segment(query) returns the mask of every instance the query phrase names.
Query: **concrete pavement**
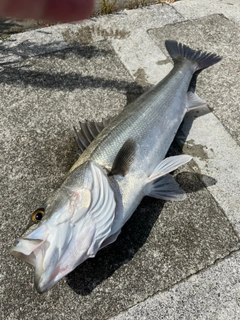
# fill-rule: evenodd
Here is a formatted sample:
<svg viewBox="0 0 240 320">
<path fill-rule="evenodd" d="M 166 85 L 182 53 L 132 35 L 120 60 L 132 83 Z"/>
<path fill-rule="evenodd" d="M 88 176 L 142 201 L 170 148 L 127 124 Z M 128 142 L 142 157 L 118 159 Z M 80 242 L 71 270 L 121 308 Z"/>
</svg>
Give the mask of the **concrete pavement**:
<svg viewBox="0 0 240 320">
<path fill-rule="evenodd" d="M 59 25 L 13 35 L 0 43 L 0 61 L 1 125 L 0 129 L 2 168 L 1 183 L 1 245 L 2 249 L 1 270 L 1 318 L 6 319 L 235 319 L 240 319 L 240 295 L 239 238 L 240 232 L 239 119 L 239 33 L 239 19 L 240 5 L 237 0 L 208 2 L 200 0 L 176 2 L 173 6 L 158 5 L 90 19 L 80 23 Z M 223 56 L 222 62 L 204 71 L 199 78 L 197 89 L 199 96 L 209 101 L 209 107 L 188 114 L 170 151 L 175 154 L 182 151 L 195 157 L 192 162 L 175 173 L 179 182 L 188 194 L 188 200 L 178 203 L 166 202 L 145 198 L 140 205 L 116 242 L 102 251 L 93 259 L 87 261 L 62 280 L 50 291 L 40 296 L 33 290 L 33 271 L 30 267 L 10 256 L 8 250 L 27 223 L 29 214 L 39 206 L 53 189 L 60 184 L 68 170 L 77 158 L 72 128 L 80 119 L 96 120 L 116 114 L 129 102 L 166 75 L 172 66 L 164 47 L 164 39 L 176 39 L 193 47 L 215 52 Z"/>
</svg>

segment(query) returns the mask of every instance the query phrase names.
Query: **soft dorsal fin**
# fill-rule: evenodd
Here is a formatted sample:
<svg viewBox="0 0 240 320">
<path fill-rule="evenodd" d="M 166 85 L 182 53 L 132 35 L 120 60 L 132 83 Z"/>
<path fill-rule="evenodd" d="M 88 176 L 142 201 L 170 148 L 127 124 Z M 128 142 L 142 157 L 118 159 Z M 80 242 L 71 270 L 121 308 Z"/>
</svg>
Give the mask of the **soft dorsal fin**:
<svg viewBox="0 0 240 320">
<path fill-rule="evenodd" d="M 109 175 L 120 175 L 125 176 L 129 169 L 134 159 L 134 158 L 136 151 L 136 144 L 133 140 L 129 139 L 123 144 L 123 145 L 119 151 L 113 163 L 112 169 Z"/>
<path fill-rule="evenodd" d="M 79 151 L 82 153 L 90 144 L 104 128 L 108 125 L 111 120 L 111 118 L 108 119 L 104 119 L 103 118 L 101 122 L 93 122 L 89 121 L 83 122 L 79 122 L 80 128 L 80 130 L 77 130 L 74 126 L 75 136 L 75 140 L 79 148 Z"/>
</svg>

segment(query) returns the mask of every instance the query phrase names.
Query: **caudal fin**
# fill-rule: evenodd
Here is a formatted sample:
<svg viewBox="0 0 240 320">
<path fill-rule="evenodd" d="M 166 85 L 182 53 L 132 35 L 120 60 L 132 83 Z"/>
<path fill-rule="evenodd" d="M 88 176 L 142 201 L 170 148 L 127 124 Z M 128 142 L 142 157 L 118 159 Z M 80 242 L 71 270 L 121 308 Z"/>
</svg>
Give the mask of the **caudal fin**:
<svg viewBox="0 0 240 320">
<path fill-rule="evenodd" d="M 195 65 L 195 69 L 191 80 L 190 81 L 187 94 L 187 101 L 186 110 L 190 110 L 206 105 L 206 101 L 199 98 L 195 92 L 196 86 L 197 78 L 200 72 L 204 69 L 219 62 L 222 58 L 215 53 L 211 53 L 203 52 L 200 50 L 196 51 L 192 49 L 187 46 L 172 40 L 166 40 L 165 43 L 166 48 L 173 60 L 175 64 L 180 61 L 188 60 L 192 61 Z"/>
<path fill-rule="evenodd" d="M 165 43 L 166 48 L 169 54 L 175 62 L 178 61 L 182 61 L 183 59 L 187 59 L 193 62 L 196 62 L 196 69 L 195 71 L 199 70 L 204 69 L 214 64 L 218 63 L 221 59 L 221 57 L 214 53 L 211 53 L 203 52 L 200 50 L 196 51 L 183 44 L 173 40 L 166 40 Z"/>
</svg>

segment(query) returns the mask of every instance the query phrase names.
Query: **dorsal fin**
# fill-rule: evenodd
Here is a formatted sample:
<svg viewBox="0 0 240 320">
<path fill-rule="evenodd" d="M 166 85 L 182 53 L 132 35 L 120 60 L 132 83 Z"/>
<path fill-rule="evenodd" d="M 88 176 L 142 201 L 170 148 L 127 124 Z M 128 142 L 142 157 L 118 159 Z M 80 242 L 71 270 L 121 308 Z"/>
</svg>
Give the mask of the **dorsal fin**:
<svg viewBox="0 0 240 320">
<path fill-rule="evenodd" d="M 114 159 L 113 165 L 111 171 L 109 175 L 120 175 L 125 176 L 129 169 L 134 159 L 134 158 L 136 151 L 136 144 L 133 140 L 129 139 L 123 144 L 123 145 L 116 156 L 115 161 Z"/>
<path fill-rule="evenodd" d="M 75 136 L 75 140 L 78 146 L 80 153 L 82 153 L 90 144 L 104 128 L 108 125 L 111 120 L 111 118 L 107 119 L 104 119 L 103 118 L 101 122 L 85 121 L 87 122 L 79 122 L 80 128 L 80 130 L 77 130 L 74 126 Z"/>
</svg>

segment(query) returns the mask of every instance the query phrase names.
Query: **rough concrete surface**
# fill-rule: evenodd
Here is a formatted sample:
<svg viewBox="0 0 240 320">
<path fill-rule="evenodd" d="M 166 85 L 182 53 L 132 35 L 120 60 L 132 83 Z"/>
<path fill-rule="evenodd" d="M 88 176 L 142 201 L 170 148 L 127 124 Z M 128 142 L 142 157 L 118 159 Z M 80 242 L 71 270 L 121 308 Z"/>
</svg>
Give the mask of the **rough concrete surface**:
<svg viewBox="0 0 240 320">
<path fill-rule="evenodd" d="M 152 0 L 95 0 L 95 2 L 94 13 L 99 14 L 99 13 L 104 14 L 108 14 L 113 12 L 122 10 L 127 9 L 132 9 L 139 8 L 153 4 L 155 4 L 160 2 L 162 1 Z M 163 0 L 162 3 L 167 2 L 169 1 L 167 0 Z"/>
<path fill-rule="evenodd" d="M 0 21 L 0 39 L 3 39 L 10 36 L 11 34 L 18 33 L 28 30 L 30 30 L 41 27 L 45 27 L 43 23 L 39 23 L 35 20 L 21 20 L 10 18 L 4 18 L 6 19 L 1 18 Z"/>
<path fill-rule="evenodd" d="M 185 281 L 143 302 L 132 308 L 126 313 L 122 313 L 118 316 L 111 319 L 118 320 L 126 319 L 130 320 L 137 319 L 146 320 L 150 319 L 155 320 L 161 319 L 182 320 L 197 320 L 215 319 L 219 320 L 236 319 L 240 319 L 240 292 L 239 273 L 240 255 L 239 252 L 225 259 L 224 261 L 220 261 L 210 268 L 189 278 Z"/>
<path fill-rule="evenodd" d="M 236 22 L 240 23 L 240 14 L 239 16 L 240 8 L 240 2 L 237 0 L 228 0 L 230 1 L 222 0 L 217 0 L 213 1 L 205 0 L 194 0 L 188 1 L 184 0 L 180 0 L 173 3 L 172 5 L 178 12 L 180 14 L 186 19 L 190 19 L 190 20 L 202 17 L 213 14 L 223 14 L 229 19 Z"/>
<path fill-rule="evenodd" d="M 239 26 L 236 19 L 229 20 L 219 15 L 207 16 L 197 21 L 191 21 L 172 7 L 160 5 L 92 19 L 80 24 L 66 24 L 12 36 L 0 43 L 1 48 L 0 107 L 1 113 L 0 124 L 1 158 L 2 167 L 0 200 L 2 204 L 1 213 L 1 297 L 0 318 L 8 319 L 108 319 L 115 315 L 117 319 L 229 319 L 234 320 L 240 318 L 239 291 L 239 217 L 237 213 L 239 175 L 237 170 L 239 147 L 238 97 L 239 77 L 236 67 L 239 57 L 238 44 L 231 40 L 239 35 Z M 50 291 L 40 296 L 33 288 L 33 269 L 9 255 L 9 249 L 26 225 L 31 212 L 40 206 L 49 193 L 61 183 L 68 170 L 77 158 L 72 126 L 85 119 L 96 120 L 116 114 L 130 101 L 137 97 L 148 86 L 164 76 L 172 66 L 163 46 L 165 38 L 174 38 L 194 46 L 216 52 L 224 56 L 224 61 L 204 72 L 199 78 L 199 95 L 208 100 L 213 111 L 209 117 L 209 110 L 190 114 L 179 131 L 177 139 L 170 150 L 170 154 L 191 151 L 195 160 L 175 173 L 176 178 L 188 195 L 187 201 L 179 202 L 167 202 L 145 198 L 127 224 L 116 242 L 98 253 L 96 257 L 87 261 L 62 280 Z M 231 167 L 226 170 L 226 163 L 219 160 L 224 151 L 225 142 L 229 147 L 227 151 Z M 198 136 L 202 129 L 203 137 L 209 136 L 206 145 Z M 216 135 L 221 138 L 221 148 L 217 142 Z M 210 127 L 204 125 L 204 120 L 209 119 Z M 229 191 L 225 192 L 224 180 Z M 186 1 L 181 1 L 182 8 Z"/>
</svg>

